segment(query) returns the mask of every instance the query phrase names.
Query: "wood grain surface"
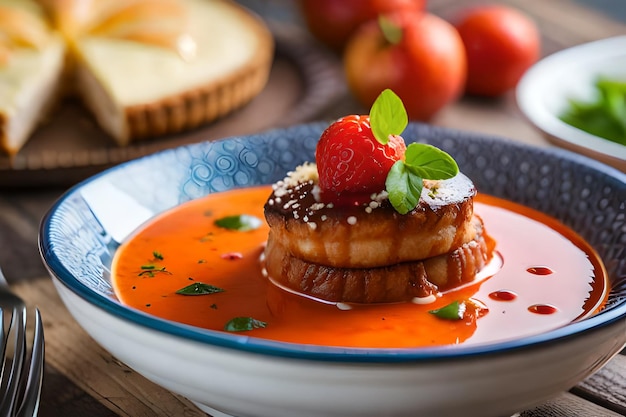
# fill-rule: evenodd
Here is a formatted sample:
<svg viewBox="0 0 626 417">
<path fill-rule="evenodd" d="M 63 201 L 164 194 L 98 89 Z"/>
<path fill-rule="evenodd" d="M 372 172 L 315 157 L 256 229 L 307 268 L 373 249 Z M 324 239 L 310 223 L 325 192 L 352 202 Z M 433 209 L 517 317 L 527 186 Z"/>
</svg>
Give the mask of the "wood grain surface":
<svg viewBox="0 0 626 417">
<path fill-rule="evenodd" d="M 47 359 L 40 417 L 185 416 L 205 416 L 187 400 L 171 393 L 150 382 L 127 367 L 94 342 L 72 318 L 60 300 L 39 257 L 37 246 L 40 219 L 62 193 L 75 182 L 75 177 L 68 177 L 66 183 L 31 182 L 27 187 L 11 186 L 13 179 L 0 170 L 0 183 L 5 186 L 0 193 L 0 263 L 13 289 L 31 305 L 41 308 L 45 326 Z M 524 10 L 538 22 L 543 38 L 543 55 L 585 42 L 626 33 L 626 25 L 569 0 L 504 0 L 509 4 Z M 618 355 L 604 368 L 571 390 L 538 407 L 515 414 L 521 417 L 606 417 L 626 415 L 626 356 Z M 512 92 L 498 99 L 464 98 L 441 112 L 432 122 L 437 125 L 507 137 L 539 146 L 553 146 L 521 116 Z M 342 82 L 340 60 L 321 51 L 325 64 L 315 68 L 315 62 L 308 62 L 319 76 L 331 78 L 335 94 L 325 103 L 314 102 L 316 112 L 304 115 L 304 120 L 331 119 L 350 113 L 359 113 L 365 111 L 350 95 Z M 290 106 L 307 96 L 301 70 L 291 65 L 282 65 L 278 62 L 274 93 Z M 461 5 L 477 4 L 480 0 L 429 0 L 430 11 L 450 19 Z M 280 7 L 290 7 L 288 0 L 271 0 L 260 6 L 260 10 L 283 11 Z M 300 24 L 283 30 L 293 30 L 293 37 L 304 36 Z M 281 15 L 281 24 L 295 17 L 291 8 Z M 229 136 L 230 128 L 215 125 L 219 135 Z M 245 117 L 258 118 L 265 117 L 261 109 Z M 267 127 L 279 126 L 281 122 L 274 120 Z"/>
</svg>

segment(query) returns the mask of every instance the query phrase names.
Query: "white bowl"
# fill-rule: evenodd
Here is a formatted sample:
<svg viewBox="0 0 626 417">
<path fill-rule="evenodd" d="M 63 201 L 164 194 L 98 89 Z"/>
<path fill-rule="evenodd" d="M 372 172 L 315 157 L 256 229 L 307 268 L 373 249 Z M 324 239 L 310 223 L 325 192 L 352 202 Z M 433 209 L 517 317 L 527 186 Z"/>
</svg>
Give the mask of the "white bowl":
<svg viewBox="0 0 626 417">
<path fill-rule="evenodd" d="M 568 99 L 587 100 L 593 99 L 595 80 L 600 76 L 626 81 L 626 35 L 592 42 L 572 47 L 553 54 L 541 60 L 528 70 L 517 85 L 516 94 L 518 106 L 525 116 L 554 143 L 565 148 L 593 157 L 626 172 L 626 146 L 596 136 L 574 127 L 559 119 L 559 115 L 568 108 Z"/>
<path fill-rule="evenodd" d="M 65 305 L 83 328 L 100 344 L 127 365 L 163 387 L 188 398 L 213 416 L 266 417 L 470 416 L 501 417 L 531 407 L 569 389 L 605 364 L 626 345 L 626 281 L 624 253 L 623 203 L 626 192 L 626 175 L 595 161 L 559 149 L 547 150 L 530 147 L 503 140 L 411 123 L 403 136 L 429 142 L 451 153 L 465 172 L 482 192 L 513 200 L 552 215 L 584 236 L 604 260 L 613 286 L 606 309 L 594 316 L 539 335 L 490 344 L 408 349 L 348 349 L 274 342 L 248 336 L 200 329 L 157 318 L 121 304 L 113 294 L 108 268 L 119 241 L 149 217 L 181 203 L 214 192 L 240 186 L 273 183 L 297 165 L 313 159 L 317 139 L 326 125 L 318 123 L 228 140 L 197 144 L 160 153 L 115 167 L 70 189 L 51 209 L 42 222 L 40 238 L 41 256 Z"/>
</svg>

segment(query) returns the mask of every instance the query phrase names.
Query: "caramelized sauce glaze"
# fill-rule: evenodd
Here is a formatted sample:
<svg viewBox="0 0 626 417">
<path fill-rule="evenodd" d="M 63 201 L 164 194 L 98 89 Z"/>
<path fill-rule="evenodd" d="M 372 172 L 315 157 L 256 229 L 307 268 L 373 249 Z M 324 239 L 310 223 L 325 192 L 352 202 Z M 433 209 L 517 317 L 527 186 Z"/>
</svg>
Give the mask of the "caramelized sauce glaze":
<svg viewBox="0 0 626 417">
<path fill-rule="evenodd" d="M 325 303 L 286 291 L 272 284 L 263 274 L 261 256 L 268 231 L 266 223 L 256 230 L 244 232 L 216 227 L 214 220 L 243 213 L 263 219 L 263 206 L 271 191 L 270 187 L 257 187 L 212 194 L 182 205 L 151 220 L 119 247 L 113 262 L 113 282 L 116 293 L 122 303 L 161 318 L 209 329 L 223 330 L 226 323 L 234 317 L 250 317 L 267 323 L 266 327 L 247 331 L 245 335 L 288 342 L 333 346 L 394 348 L 494 342 L 538 333 L 561 326 L 594 313 L 600 309 L 608 293 L 608 280 L 600 259 L 582 238 L 550 217 L 516 204 L 488 196 L 478 195 L 475 201 L 475 210 L 484 220 L 487 230 L 497 242 L 497 249 L 503 262 L 495 275 L 444 293 L 425 304 L 405 303 L 348 306 Z M 439 318 L 428 312 L 460 300 L 471 300 L 463 320 L 447 320 Z M 206 283 L 225 290 L 215 294 L 195 296 L 179 295 L 176 291 L 194 282 Z M 539 275 L 531 271 L 539 265 L 550 269 L 550 275 Z M 154 267 L 148 274 L 142 266 Z"/>
</svg>

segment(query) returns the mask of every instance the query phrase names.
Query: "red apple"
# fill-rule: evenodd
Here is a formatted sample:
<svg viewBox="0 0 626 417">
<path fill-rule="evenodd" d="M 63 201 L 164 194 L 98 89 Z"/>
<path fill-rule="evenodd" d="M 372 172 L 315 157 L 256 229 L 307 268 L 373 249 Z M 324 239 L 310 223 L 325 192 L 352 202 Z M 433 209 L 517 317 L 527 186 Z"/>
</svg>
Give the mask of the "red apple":
<svg viewBox="0 0 626 417">
<path fill-rule="evenodd" d="M 527 69 L 539 59 L 541 50 L 540 32 L 533 20 L 522 12 L 514 8 L 501 5 L 491 5 L 472 8 L 464 11 L 455 24 L 466 47 L 468 67 L 468 75 L 466 89 L 466 93 L 485 96 L 498 96 L 515 87 L 517 83 Z"/>
<path fill-rule="evenodd" d="M 369 20 L 375 19 L 378 15 L 398 10 L 415 11 L 424 11 L 426 0 L 300 0 L 302 14 L 311 33 L 324 44 L 336 51 L 341 51 L 350 36 L 359 25 Z"/>
<path fill-rule="evenodd" d="M 462 94 L 466 78 L 466 59 L 463 43 L 456 29 L 448 22 L 432 14 L 421 12 L 408 12 L 404 11 L 385 15 L 382 21 L 371 21 L 363 25 L 354 33 L 346 47 L 344 54 L 345 72 L 350 89 L 354 95 L 366 108 L 370 107 L 378 95 L 386 88 L 391 89 L 402 99 L 410 119 L 427 121 L 446 105 L 455 100 Z M 384 33 L 381 26 L 386 29 Z"/>
</svg>

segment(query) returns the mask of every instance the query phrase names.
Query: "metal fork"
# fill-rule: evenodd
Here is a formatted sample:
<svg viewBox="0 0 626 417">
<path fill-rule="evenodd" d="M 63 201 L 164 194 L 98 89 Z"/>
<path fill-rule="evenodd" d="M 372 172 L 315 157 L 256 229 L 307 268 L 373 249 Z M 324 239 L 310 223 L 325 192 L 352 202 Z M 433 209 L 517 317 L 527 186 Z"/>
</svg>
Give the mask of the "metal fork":
<svg viewBox="0 0 626 417">
<path fill-rule="evenodd" d="M 26 328 L 27 310 L 24 301 L 9 290 L 5 277 L 0 268 L 0 352 L 2 359 L 0 371 L 0 417 L 35 417 L 38 412 L 43 378 L 44 360 L 45 351 L 43 326 L 40 312 L 36 308 L 33 344 L 28 359 Z M 8 327 L 4 324 L 6 320 Z"/>
</svg>

